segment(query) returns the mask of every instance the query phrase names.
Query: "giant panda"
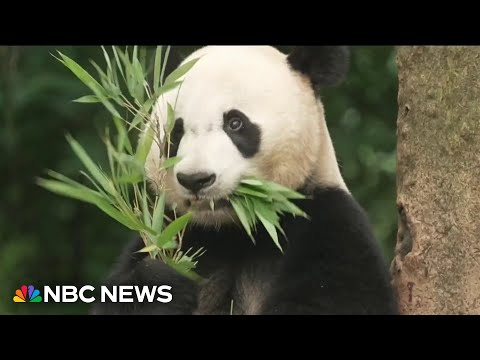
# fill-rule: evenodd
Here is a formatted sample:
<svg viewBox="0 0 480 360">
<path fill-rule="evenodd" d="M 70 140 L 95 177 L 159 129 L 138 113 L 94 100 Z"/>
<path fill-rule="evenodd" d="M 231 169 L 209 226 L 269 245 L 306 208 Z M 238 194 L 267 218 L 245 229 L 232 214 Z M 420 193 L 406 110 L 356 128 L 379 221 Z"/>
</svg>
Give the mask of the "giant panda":
<svg viewBox="0 0 480 360">
<path fill-rule="evenodd" d="M 153 189 L 160 181 L 166 181 L 167 204 L 175 204 L 177 215 L 193 209 L 194 215 L 182 241 L 185 248 L 203 248 L 206 252 L 199 258 L 197 272 L 205 281 L 198 283 L 176 273 L 160 261 L 138 252 L 145 244 L 138 238 L 127 245 L 108 277 L 105 285 L 170 285 L 172 297 L 171 302 L 98 303 L 93 306 L 92 314 L 160 314 L 197 315 L 218 314 L 268 315 L 397 314 L 396 296 L 390 282 L 388 267 L 373 233 L 366 213 L 353 197 L 341 175 L 325 119 L 324 108 L 318 92 L 323 88 L 340 84 L 346 76 L 349 66 L 349 51 L 347 47 L 337 46 L 296 47 L 287 55 L 270 46 L 207 46 L 194 52 L 183 61 L 198 60 L 184 78 L 182 85 L 159 100 L 152 113 L 152 124 L 166 118 L 167 103 L 175 104 L 176 121 L 171 136 L 170 156 L 179 156 L 182 160 L 166 172 L 160 167 L 166 152 L 155 144 L 148 156 L 146 171 Z M 226 198 L 235 188 L 241 179 L 248 176 L 254 176 L 279 183 L 305 194 L 307 198 L 297 202 L 310 218 L 286 216 L 281 221 L 286 237 L 282 240 L 283 254 L 260 225 L 253 243 L 240 225 Z M 209 204 L 212 198 L 216 202 L 213 212 Z"/>
</svg>

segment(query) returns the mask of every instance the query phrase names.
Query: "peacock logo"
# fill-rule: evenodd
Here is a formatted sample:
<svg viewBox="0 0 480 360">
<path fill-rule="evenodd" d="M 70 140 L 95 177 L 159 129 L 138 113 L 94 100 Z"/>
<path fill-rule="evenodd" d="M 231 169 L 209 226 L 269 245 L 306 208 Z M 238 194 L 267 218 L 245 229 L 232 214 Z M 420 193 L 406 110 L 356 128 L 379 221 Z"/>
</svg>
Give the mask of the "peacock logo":
<svg viewBox="0 0 480 360">
<path fill-rule="evenodd" d="M 13 298 L 14 303 L 15 302 L 42 302 L 42 297 L 40 296 L 40 292 L 39 290 L 34 288 L 34 286 L 30 285 L 28 287 L 24 285 L 20 287 L 22 288 L 16 290 L 15 294 L 16 294 Z"/>
</svg>

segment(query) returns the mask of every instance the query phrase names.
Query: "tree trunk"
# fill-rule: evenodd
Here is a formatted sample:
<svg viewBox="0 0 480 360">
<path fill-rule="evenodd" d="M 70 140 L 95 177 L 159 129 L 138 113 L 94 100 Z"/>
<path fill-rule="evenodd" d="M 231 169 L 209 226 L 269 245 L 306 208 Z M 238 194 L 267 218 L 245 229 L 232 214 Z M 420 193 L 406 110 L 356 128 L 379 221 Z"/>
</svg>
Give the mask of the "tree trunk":
<svg viewBox="0 0 480 360">
<path fill-rule="evenodd" d="M 398 148 L 397 202 L 400 215 L 396 250 L 392 266 L 393 281 L 398 293 L 402 314 L 480 314 L 480 47 L 443 46 L 439 47 L 402 47 L 398 49 L 397 60 L 399 77 Z"/>
</svg>

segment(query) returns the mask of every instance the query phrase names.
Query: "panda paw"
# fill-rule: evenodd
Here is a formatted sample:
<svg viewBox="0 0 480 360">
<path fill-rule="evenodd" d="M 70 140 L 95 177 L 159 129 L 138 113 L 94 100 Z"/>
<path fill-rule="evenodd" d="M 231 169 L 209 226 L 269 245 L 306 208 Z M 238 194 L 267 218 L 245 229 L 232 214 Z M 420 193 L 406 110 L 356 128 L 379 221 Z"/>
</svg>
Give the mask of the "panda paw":
<svg viewBox="0 0 480 360">
<path fill-rule="evenodd" d="M 115 294 L 113 301 L 110 297 L 101 295 L 92 308 L 91 314 L 192 314 L 197 305 L 197 299 L 198 287 L 196 283 L 180 274 L 160 260 L 150 258 L 144 254 L 135 253 L 143 245 L 136 240 L 133 244 L 129 244 L 119 259 L 115 268 L 102 287 L 108 289 L 109 294 Z M 125 292 L 129 298 L 125 301 Z"/>
</svg>

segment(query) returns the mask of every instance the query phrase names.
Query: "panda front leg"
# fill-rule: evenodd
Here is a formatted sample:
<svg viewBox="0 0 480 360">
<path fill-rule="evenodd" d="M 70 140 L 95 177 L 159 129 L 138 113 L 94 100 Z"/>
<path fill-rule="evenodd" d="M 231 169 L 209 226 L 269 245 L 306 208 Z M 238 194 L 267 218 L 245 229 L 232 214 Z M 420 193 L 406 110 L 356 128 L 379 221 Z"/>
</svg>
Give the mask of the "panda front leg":
<svg viewBox="0 0 480 360">
<path fill-rule="evenodd" d="M 161 261 L 149 258 L 147 254 L 143 253 L 135 253 L 139 250 L 144 247 L 143 241 L 139 238 L 133 241 L 128 245 L 119 258 L 112 272 L 108 277 L 104 285 L 111 290 L 113 287 L 126 286 L 135 286 L 139 287 L 141 291 L 143 287 L 150 289 L 161 286 L 170 286 L 171 301 L 167 303 L 157 301 L 149 302 L 145 296 L 143 302 L 138 301 L 133 295 L 133 302 L 113 302 L 105 296 L 104 302 L 98 301 L 93 306 L 91 314 L 96 315 L 189 315 L 193 313 L 197 306 L 197 297 L 198 289 L 196 284 L 189 279 L 179 274 Z"/>
</svg>

